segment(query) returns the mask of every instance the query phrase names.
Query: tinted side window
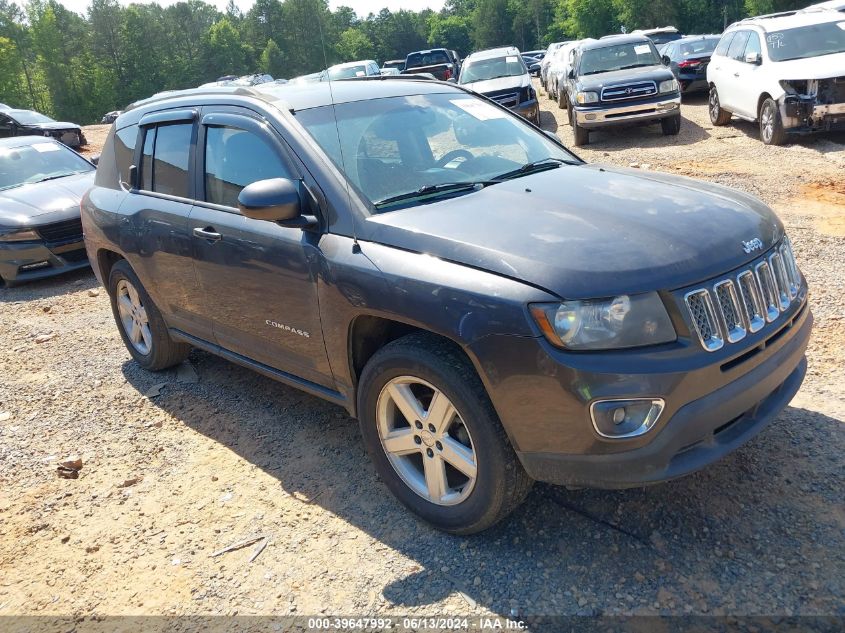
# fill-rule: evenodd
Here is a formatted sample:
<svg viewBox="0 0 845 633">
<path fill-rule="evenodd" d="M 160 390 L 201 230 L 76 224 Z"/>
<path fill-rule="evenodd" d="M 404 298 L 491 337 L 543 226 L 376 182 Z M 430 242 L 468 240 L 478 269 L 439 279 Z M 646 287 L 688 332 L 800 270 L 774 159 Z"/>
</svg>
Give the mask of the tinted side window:
<svg viewBox="0 0 845 633">
<path fill-rule="evenodd" d="M 146 130 L 143 148 L 141 171 L 141 189 L 149 191 L 152 191 L 152 178 L 153 172 L 152 165 L 156 134 L 156 128 L 152 127 Z"/>
<path fill-rule="evenodd" d="M 275 178 L 289 178 L 293 177 L 274 147 L 252 132 L 231 127 L 216 126 L 206 128 L 205 174 L 206 202 L 237 208 L 238 193 L 247 185 L 260 180 Z"/>
<path fill-rule="evenodd" d="M 183 124 L 158 126 L 156 137 L 154 153 L 153 182 L 153 191 L 164 194 L 182 197 L 188 197 L 188 169 L 193 123 Z"/>
<path fill-rule="evenodd" d="M 739 31 L 734 38 L 728 50 L 728 57 L 740 61 L 744 61 L 744 51 L 749 35 L 749 31 Z"/>
<path fill-rule="evenodd" d="M 714 55 L 726 56 L 731 43 L 733 39 L 736 32 L 731 32 L 722 36 L 714 52 Z"/>
<path fill-rule="evenodd" d="M 129 188 L 129 168 L 133 161 L 138 132 L 137 126 L 133 125 L 128 127 L 117 130 L 114 136 L 114 149 L 116 166 L 120 183 L 125 187 Z"/>
<path fill-rule="evenodd" d="M 762 53 L 760 40 L 758 35 L 755 31 L 750 32 L 750 33 L 743 58 L 749 54 L 755 53 L 761 55 Z"/>
</svg>

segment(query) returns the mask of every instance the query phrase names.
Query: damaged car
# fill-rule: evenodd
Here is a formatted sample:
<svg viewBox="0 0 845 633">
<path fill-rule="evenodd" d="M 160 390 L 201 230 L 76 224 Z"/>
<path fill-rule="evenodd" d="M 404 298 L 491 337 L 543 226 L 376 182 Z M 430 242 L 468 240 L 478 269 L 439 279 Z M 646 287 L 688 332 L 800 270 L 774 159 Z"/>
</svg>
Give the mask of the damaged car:
<svg viewBox="0 0 845 633">
<path fill-rule="evenodd" d="M 726 125 L 734 116 L 759 124 L 761 141 L 769 146 L 785 143 L 790 134 L 802 134 L 845 129 L 845 16 L 835 11 L 816 11 L 750 18 L 734 24 L 726 30 L 714 52 L 707 70 L 709 89 L 709 115 L 713 125 Z"/>
<path fill-rule="evenodd" d="M 5 110 L 0 113 L 0 138 L 35 135 L 52 138 L 72 148 L 85 146 L 87 141 L 79 125 L 68 122 L 59 122 L 38 112 L 29 110 Z"/>
</svg>

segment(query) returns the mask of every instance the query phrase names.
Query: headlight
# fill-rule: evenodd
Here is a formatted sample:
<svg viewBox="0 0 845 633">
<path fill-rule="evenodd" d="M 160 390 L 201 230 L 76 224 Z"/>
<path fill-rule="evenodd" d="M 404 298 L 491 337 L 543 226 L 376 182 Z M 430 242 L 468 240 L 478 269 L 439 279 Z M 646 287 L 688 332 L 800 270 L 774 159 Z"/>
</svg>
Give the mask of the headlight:
<svg viewBox="0 0 845 633">
<path fill-rule="evenodd" d="M 565 301 L 553 304 L 534 304 L 530 306 L 531 313 L 548 340 L 556 346 L 573 350 L 597 350 L 636 347 L 676 341 L 676 333 L 663 304 L 656 292 L 637 295 L 620 295 L 609 299 Z"/>
<path fill-rule="evenodd" d="M 662 81 L 659 85 L 659 94 L 677 92 L 679 89 L 678 81 L 674 78 L 668 80 Z"/>
<path fill-rule="evenodd" d="M 578 92 L 576 96 L 576 100 L 578 104 L 582 104 L 593 103 L 598 102 L 598 93 L 590 91 L 585 92 Z"/>
<path fill-rule="evenodd" d="M 13 241 L 24 241 L 41 240 L 40 236 L 33 229 L 28 229 L 0 228 L 0 241 L 4 241 L 8 242 Z"/>
</svg>

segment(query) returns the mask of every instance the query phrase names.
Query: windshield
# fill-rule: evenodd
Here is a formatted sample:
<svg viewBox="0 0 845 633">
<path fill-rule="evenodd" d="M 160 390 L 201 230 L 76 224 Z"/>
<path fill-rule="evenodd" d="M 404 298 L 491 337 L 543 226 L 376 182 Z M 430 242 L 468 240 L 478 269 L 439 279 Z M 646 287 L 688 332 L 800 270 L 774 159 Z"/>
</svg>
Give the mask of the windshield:
<svg viewBox="0 0 845 633">
<path fill-rule="evenodd" d="M 845 21 L 839 21 L 812 25 L 768 33 L 766 39 L 769 56 L 773 61 L 783 61 L 808 58 L 845 52 Z"/>
<path fill-rule="evenodd" d="M 448 56 L 444 51 L 433 51 L 426 53 L 414 53 L 408 56 L 405 66 L 406 68 L 423 67 L 433 65 L 450 63 L 451 61 Z"/>
<path fill-rule="evenodd" d="M 46 123 L 54 122 L 54 120 L 47 116 L 37 112 L 21 110 L 19 111 L 10 112 L 9 115 L 17 122 L 24 125 Z"/>
<path fill-rule="evenodd" d="M 512 55 L 465 62 L 460 75 L 459 84 L 466 84 L 498 78 L 514 76 L 521 76 L 527 72 L 525 65 L 521 58 L 517 55 Z"/>
<path fill-rule="evenodd" d="M 83 172 L 93 171 L 93 167 L 86 161 L 68 149 L 58 143 L 51 141 L 46 141 L 13 148 L 0 148 L 0 190 Z"/>
<path fill-rule="evenodd" d="M 687 42 L 680 42 L 677 44 L 678 48 L 679 57 L 684 58 L 711 54 L 715 49 L 720 37 L 714 37 L 695 40 Z"/>
<path fill-rule="evenodd" d="M 660 58 L 653 44 L 649 42 L 634 42 L 584 50 L 582 54 L 579 72 L 580 75 L 587 75 L 613 71 L 623 69 L 649 66 L 661 64 Z"/>
<path fill-rule="evenodd" d="M 387 98 L 336 105 L 337 129 L 330 106 L 297 111 L 296 118 L 346 176 L 351 184 L 378 212 L 418 204 L 421 200 L 411 200 L 397 206 L 384 207 L 380 202 L 396 196 L 446 184 L 488 181 L 533 162 L 549 159 L 577 162 L 575 157 L 518 117 L 479 98 L 455 92 Z M 458 194 L 472 193 L 476 188 Z M 559 167 L 557 163 L 545 167 Z"/>
<path fill-rule="evenodd" d="M 328 70 L 328 74 L 331 81 L 366 76 L 366 66 L 363 64 L 358 65 L 341 67 L 333 67 Z"/>
</svg>

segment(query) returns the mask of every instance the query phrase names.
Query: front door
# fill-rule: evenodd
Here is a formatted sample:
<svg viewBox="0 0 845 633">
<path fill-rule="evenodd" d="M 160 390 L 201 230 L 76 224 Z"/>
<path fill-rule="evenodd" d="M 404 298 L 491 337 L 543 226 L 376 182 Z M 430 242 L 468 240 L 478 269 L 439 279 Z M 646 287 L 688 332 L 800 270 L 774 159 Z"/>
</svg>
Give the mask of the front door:
<svg viewBox="0 0 845 633">
<path fill-rule="evenodd" d="M 237 108 L 227 108 L 223 111 L 206 113 L 202 121 L 199 144 L 202 154 L 197 163 L 197 186 L 204 192 L 191 214 L 190 225 L 193 235 L 195 267 L 213 323 L 215 339 L 221 347 L 275 368 L 325 386 L 333 386 L 322 334 L 318 305 L 316 275 L 319 265 L 319 234 L 243 217 L 237 209 L 237 197 L 243 187 L 253 182 L 273 178 L 299 179 L 284 142 L 269 126 L 247 111 Z"/>
</svg>

